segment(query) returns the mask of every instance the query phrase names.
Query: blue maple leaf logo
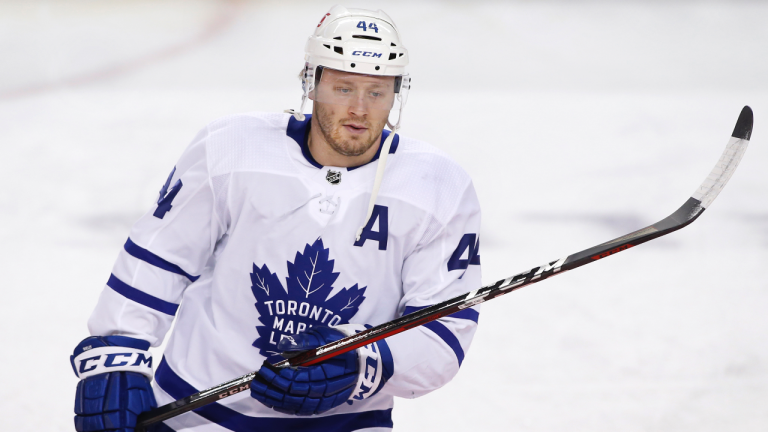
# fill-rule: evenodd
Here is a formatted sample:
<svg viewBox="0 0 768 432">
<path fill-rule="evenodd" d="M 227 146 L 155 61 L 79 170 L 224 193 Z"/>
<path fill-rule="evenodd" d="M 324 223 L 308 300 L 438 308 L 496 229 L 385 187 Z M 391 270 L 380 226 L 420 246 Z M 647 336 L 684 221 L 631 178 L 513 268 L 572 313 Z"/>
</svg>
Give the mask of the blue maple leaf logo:
<svg viewBox="0 0 768 432">
<path fill-rule="evenodd" d="M 322 239 L 318 238 L 312 245 L 306 244 L 303 253 L 297 252 L 293 262 L 287 262 L 288 275 L 285 289 L 276 275 L 270 271 L 266 264 L 259 268 L 254 262 L 250 276 L 252 283 L 251 289 L 257 301 L 255 304 L 261 324 L 256 326 L 259 336 L 252 344 L 270 363 L 282 360 L 277 349 L 277 344 L 283 337 L 300 333 L 316 325 L 332 325 L 347 324 L 356 313 L 364 300 L 366 287 L 360 288 L 355 284 L 351 287 L 342 289 L 329 299 L 328 297 L 339 274 L 333 272 L 334 260 L 329 259 L 330 251 L 323 246 Z"/>
</svg>

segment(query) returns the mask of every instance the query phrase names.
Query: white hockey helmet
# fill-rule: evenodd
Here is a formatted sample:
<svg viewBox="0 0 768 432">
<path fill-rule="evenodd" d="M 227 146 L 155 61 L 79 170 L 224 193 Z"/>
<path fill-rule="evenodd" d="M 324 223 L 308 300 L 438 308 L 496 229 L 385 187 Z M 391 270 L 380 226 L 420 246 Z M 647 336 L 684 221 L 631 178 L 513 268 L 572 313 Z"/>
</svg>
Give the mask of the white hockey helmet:
<svg viewBox="0 0 768 432">
<path fill-rule="evenodd" d="M 391 108 L 399 111 L 397 123 L 388 125 L 394 129 L 399 128 L 402 112 L 410 85 L 410 79 L 405 70 L 409 60 L 407 49 L 403 45 L 393 20 L 382 10 L 349 9 L 336 4 L 322 17 L 313 35 L 309 37 L 305 47 L 305 66 L 300 75 L 303 91 L 302 103 L 299 111 L 286 110 L 300 120 L 304 119 L 303 112 L 307 99 L 313 99 L 313 92 L 321 80 L 323 68 L 328 68 L 344 72 L 375 76 L 394 76 L 394 102 Z"/>
</svg>

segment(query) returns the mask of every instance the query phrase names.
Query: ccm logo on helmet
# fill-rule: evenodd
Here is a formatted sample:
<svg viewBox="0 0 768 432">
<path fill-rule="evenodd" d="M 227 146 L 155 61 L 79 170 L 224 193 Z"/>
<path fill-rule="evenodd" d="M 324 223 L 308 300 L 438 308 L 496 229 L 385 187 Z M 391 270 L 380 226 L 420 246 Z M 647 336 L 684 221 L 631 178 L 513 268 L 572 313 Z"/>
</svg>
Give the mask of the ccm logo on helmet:
<svg viewBox="0 0 768 432">
<path fill-rule="evenodd" d="M 366 52 L 360 51 L 353 51 L 352 54 L 354 56 L 361 56 L 368 57 L 379 58 L 383 57 L 381 53 Z"/>
</svg>

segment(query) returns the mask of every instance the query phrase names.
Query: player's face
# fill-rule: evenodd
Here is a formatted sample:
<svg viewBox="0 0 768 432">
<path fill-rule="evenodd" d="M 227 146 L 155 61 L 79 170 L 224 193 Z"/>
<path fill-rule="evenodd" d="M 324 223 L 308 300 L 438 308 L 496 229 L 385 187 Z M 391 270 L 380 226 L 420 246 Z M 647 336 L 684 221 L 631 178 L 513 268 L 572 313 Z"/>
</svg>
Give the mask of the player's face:
<svg viewBox="0 0 768 432">
<path fill-rule="evenodd" d="M 345 156 L 360 156 L 378 142 L 394 102 L 394 88 L 395 78 L 348 73 L 325 68 L 320 82 L 311 96 L 314 101 L 314 115 L 326 141 L 334 151 Z"/>
</svg>

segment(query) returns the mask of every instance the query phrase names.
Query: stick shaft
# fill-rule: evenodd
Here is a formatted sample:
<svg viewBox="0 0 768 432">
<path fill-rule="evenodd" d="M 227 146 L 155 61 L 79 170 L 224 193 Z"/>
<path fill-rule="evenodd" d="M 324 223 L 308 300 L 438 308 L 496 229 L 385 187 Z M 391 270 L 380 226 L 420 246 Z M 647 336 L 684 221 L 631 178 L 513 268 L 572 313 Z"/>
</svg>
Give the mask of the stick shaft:
<svg viewBox="0 0 768 432">
<path fill-rule="evenodd" d="M 560 259 L 552 261 L 472 291 L 320 347 L 308 350 L 294 357 L 279 362 L 274 365 L 280 367 L 313 365 L 335 356 L 449 315 L 559 274 L 602 259 L 685 227 L 697 219 L 723 188 L 737 167 L 747 147 L 752 129 L 752 110 L 745 106 L 740 115 L 731 138 L 716 166 L 695 193 L 678 210 L 655 224 Z M 249 389 L 251 380 L 257 375 L 256 371 L 139 415 L 136 431 L 140 432 L 148 425 L 171 418 L 183 413 Z"/>
</svg>

